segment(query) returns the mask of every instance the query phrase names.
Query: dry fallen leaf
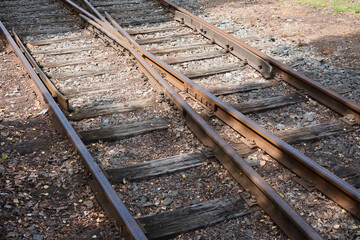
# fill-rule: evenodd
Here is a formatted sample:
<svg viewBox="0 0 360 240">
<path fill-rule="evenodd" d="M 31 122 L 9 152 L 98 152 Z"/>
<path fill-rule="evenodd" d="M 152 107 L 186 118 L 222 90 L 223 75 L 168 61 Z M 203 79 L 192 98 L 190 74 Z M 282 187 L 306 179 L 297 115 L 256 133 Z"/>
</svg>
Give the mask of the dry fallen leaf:
<svg viewBox="0 0 360 240">
<path fill-rule="evenodd" d="M 51 148 L 51 152 L 55 153 L 56 151 L 56 149 L 53 145 Z"/>
<path fill-rule="evenodd" d="M 31 43 L 27 43 L 26 46 L 30 49 L 34 48 L 34 47 Z"/>
</svg>

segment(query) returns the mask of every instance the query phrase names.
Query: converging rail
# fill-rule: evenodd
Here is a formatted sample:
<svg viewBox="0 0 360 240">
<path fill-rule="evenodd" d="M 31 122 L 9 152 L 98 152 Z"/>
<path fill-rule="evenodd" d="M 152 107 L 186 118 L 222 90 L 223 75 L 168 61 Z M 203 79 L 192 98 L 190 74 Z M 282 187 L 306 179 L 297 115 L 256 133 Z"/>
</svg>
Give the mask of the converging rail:
<svg viewBox="0 0 360 240">
<path fill-rule="evenodd" d="M 167 238 L 249 214 L 260 206 L 290 239 L 322 239 L 321 235 L 296 211 L 283 198 L 261 175 L 259 170 L 251 166 L 243 159 L 260 149 L 300 177 L 299 183 L 305 187 L 312 185 L 354 216 L 360 219 L 360 193 L 355 187 L 335 175 L 290 145 L 302 141 L 311 140 L 355 130 L 360 121 L 360 106 L 327 89 L 279 62 L 250 47 L 237 39 L 169 1 L 121 1 L 113 2 L 81 0 L 77 1 L 62 0 L 74 14 L 69 14 L 69 23 L 76 22 L 79 26 L 63 28 L 58 33 L 71 31 L 70 35 L 59 38 L 48 38 L 30 41 L 25 45 L 20 36 L 30 36 L 29 31 L 13 32 L 13 38 L 0 21 L 2 34 L 19 57 L 52 111 L 60 129 L 67 135 L 77 149 L 94 180 L 91 185 L 106 212 L 122 227 L 131 239 L 148 239 Z M 216 158 L 249 194 L 239 196 L 230 189 L 228 195 L 168 211 L 166 207 L 174 201 L 166 196 L 159 204 L 166 204 L 157 215 L 134 218 L 134 206 L 130 202 L 126 192 L 116 187 L 117 184 L 156 178 L 182 171 L 203 171 L 204 163 L 211 161 Z M 325 123 L 275 135 L 256 123 L 248 115 L 303 103 L 305 96 L 309 96 L 342 115 L 341 120 L 346 123 Z M 131 163 L 121 167 L 107 167 L 106 154 L 96 154 L 100 150 L 118 148 L 124 145 L 128 152 L 135 151 L 136 141 L 144 145 L 147 141 L 172 140 L 164 131 L 177 131 L 178 125 L 182 121 L 197 137 L 201 143 L 194 143 L 192 149 L 211 148 L 210 152 L 196 150 L 185 154 L 167 156 L 149 161 Z M 267 82 L 202 87 L 206 79 L 233 72 L 252 69 L 260 74 Z M 260 89 L 280 88 L 280 79 L 300 90 L 288 91 L 286 95 L 234 104 L 226 100 L 239 93 Z M 183 70 L 178 65 L 201 61 L 205 64 L 225 57 L 231 59 L 231 64 L 213 66 L 207 69 Z M 166 47 L 165 43 L 178 39 L 190 39 L 195 37 L 200 41 L 186 46 L 176 46 Z M 151 118 L 153 112 L 146 109 L 180 115 L 177 121 L 161 117 Z M 173 141 L 195 142 L 187 135 L 177 133 Z M 220 132 L 215 122 L 223 122 L 233 129 Z M 160 98 L 149 91 L 140 91 L 141 85 L 155 89 Z M 149 13 L 144 19 L 134 19 L 140 10 Z M 99 104 L 93 104 L 91 96 L 86 102 L 81 96 L 92 94 Z M 137 116 L 138 121 L 126 122 L 125 116 Z M 45 24 L 58 24 L 49 14 Z M 68 83 L 75 84 L 76 88 L 58 89 Z M 189 55 L 176 55 L 181 51 L 195 50 Z M 243 140 L 234 148 L 234 136 Z M 130 60 L 120 63 L 116 60 L 129 57 Z M 95 149 L 96 161 L 88 149 Z M 161 24 L 155 27 L 147 27 L 148 23 Z M 57 11 L 58 7 L 43 8 L 52 10 Z M 125 30 L 124 26 L 139 26 Z M 109 94 L 115 100 L 109 104 Z M 127 93 L 130 97 L 124 102 L 123 98 Z M 89 30 L 92 34 L 86 34 L 81 29 Z M 41 30 L 40 34 L 48 32 L 52 30 Z M 86 104 L 90 102 L 89 107 L 78 107 Z M 101 48 L 102 54 L 94 55 Z M 122 81 L 118 80 L 111 75 L 117 75 Z M 169 30 L 176 33 L 167 36 Z M 65 59 L 60 56 L 71 54 Z M 46 58 L 53 55 L 55 60 Z M 73 54 L 81 54 L 76 59 Z M 102 142 L 115 142 L 108 145 Z M 100 64 L 109 60 L 114 62 Z M 52 44 L 57 47 L 46 47 Z M 174 147 L 169 143 L 168 148 Z M 208 48 L 212 51 L 203 51 Z"/>
<path fill-rule="evenodd" d="M 62 128 L 63 132 L 68 136 L 84 161 L 85 165 L 89 170 L 97 184 L 100 192 L 106 200 L 108 209 L 110 208 L 116 220 L 120 222 L 126 222 L 125 226 L 127 227 L 126 231 L 130 232 L 134 239 L 147 239 L 124 205 L 106 177 L 87 149 L 86 147 L 65 116 L 44 84 L 31 66 L 31 65 L 22 52 L 19 47 L 4 26 L 0 21 L 1 34 L 5 37 L 12 48 L 20 59 L 29 74 L 30 75 L 39 91 L 53 113 L 59 128 Z"/>
<path fill-rule="evenodd" d="M 269 154 L 273 156 L 298 174 L 303 176 L 308 179 L 325 193 L 355 215 L 359 217 L 359 192 L 324 169 L 314 163 L 299 152 L 289 146 L 278 138 L 267 133 L 254 123 L 233 108 L 221 102 L 211 94 L 203 89 L 187 77 L 175 71 L 169 66 L 144 49 L 114 21 L 111 21 L 121 34 L 126 36 L 128 40 L 137 48 L 148 61 L 154 64 L 157 68 L 165 73 L 165 78 L 173 84 L 191 95 L 211 110 L 210 111 L 244 135 L 255 141 L 259 147 L 266 150 Z M 192 17 L 192 22 L 197 21 L 199 19 L 184 10 L 182 10 Z M 350 105 L 355 109 L 359 107 L 347 100 L 345 102 Z M 93 11 L 97 11 L 86 1 L 85 1 Z M 201 29 L 191 26 L 201 33 Z M 338 96 L 338 100 L 343 97 Z M 294 165 L 298 161 L 298 166 Z M 333 188 L 337 186 L 337 191 Z M 346 104 L 341 107 L 344 109 Z M 343 196 L 340 197 L 340 191 Z M 173 7 L 175 5 L 167 5 Z M 248 130 L 244 130 L 245 126 Z"/>
<path fill-rule="evenodd" d="M 145 50 L 124 30 L 111 18 L 109 14 L 106 14 L 107 18 L 120 33 L 119 37 L 125 36 L 127 41 L 135 46 L 146 59 L 164 73 L 165 78 L 181 90 L 188 93 L 197 100 L 207 107 L 210 111 L 243 135 L 250 139 L 255 141 L 257 145 L 300 176 L 310 181 L 321 191 L 359 218 L 359 192 L 354 188 L 345 182 L 341 180 L 300 153 L 278 138 L 265 132 L 259 127 L 233 108 L 221 102 L 182 74 L 171 69 L 168 65 Z M 188 24 L 194 31 L 201 33 L 211 40 L 212 43 L 216 43 L 213 36 L 210 37 L 205 34 L 212 31 L 204 30 L 203 26 L 195 26 L 194 22 L 199 22 L 199 19 L 184 10 L 181 10 L 189 15 Z M 340 109 L 346 109 L 346 105 L 350 105 L 352 109 L 360 109 L 355 104 L 337 95 L 335 98 L 344 104 Z M 104 21 L 104 17 L 88 2 L 84 1 L 93 12 Z M 328 96 L 332 97 L 335 95 L 325 88 L 321 88 Z M 179 11 L 179 8 L 166 2 L 167 5 Z M 224 46 L 229 50 L 229 45 L 222 42 L 219 46 Z M 358 120 L 359 111 L 350 112 L 355 115 Z M 307 82 L 300 75 L 296 75 L 299 80 Z M 177 18 L 181 23 L 186 24 L 183 18 Z M 222 34 L 229 42 L 229 36 L 223 33 Z M 104 22 L 104 28 L 108 27 Z M 246 57 L 240 56 L 247 61 Z M 175 20 L 177 15 L 175 11 Z M 309 96 L 312 95 L 310 90 Z M 258 70 L 262 68 L 255 68 Z M 313 96 L 320 96 L 316 94 Z"/>
</svg>

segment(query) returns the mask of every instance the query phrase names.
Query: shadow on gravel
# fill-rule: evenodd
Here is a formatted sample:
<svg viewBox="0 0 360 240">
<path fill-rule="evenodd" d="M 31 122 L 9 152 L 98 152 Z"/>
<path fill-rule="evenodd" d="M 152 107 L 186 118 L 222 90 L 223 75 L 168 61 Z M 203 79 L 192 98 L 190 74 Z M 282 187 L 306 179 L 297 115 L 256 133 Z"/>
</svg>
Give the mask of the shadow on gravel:
<svg viewBox="0 0 360 240">
<path fill-rule="evenodd" d="M 7 46 L 4 40 L 0 38 L 0 53 L 5 52 L 7 50 Z"/>
<path fill-rule="evenodd" d="M 316 40 L 311 42 L 310 45 L 314 46 L 322 55 L 335 57 L 335 59 L 344 60 L 340 62 L 343 67 L 345 63 L 349 68 L 360 70 L 360 33 L 356 33 L 351 35 L 341 36 L 327 36 Z M 334 65 L 338 62 L 334 61 Z"/>
<path fill-rule="evenodd" d="M 0 127 L 1 129 L 0 142 L 5 142 L 5 145 L 0 146 L 0 151 L 3 153 L 9 154 L 15 151 L 21 155 L 30 154 L 34 152 L 51 149 L 49 143 L 54 135 L 58 133 L 54 132 L 47 132 L 47 134 L 42 134 L 41 131 L 42 128 L 50 123 L 48 122 L 40 116 L 38 116 L 33 118 L 25 120 L 7 121 L 2 121 Z M 25 138 L 21 138 L 20 134 L 24 134 L 23 133 L 27 134 Z M 57 135 L 62 138 L 61 134 Z"/>
<path fill-rule="evenodd" d="M 325 61 L 323 62 L 330 64 L 329 68 L 324 68 L 322 74 L 326 79 L 322 80 L 325 81 L 332 79 L 332 89 L 346 97 L 352 99 L 358 104 L 360 104 L 360 39 L 360 32 L 343 36 L 329 36 L 323 37 L 311 42 L 309 44 L 320 56 L 324 57 Z M 332 60 L 326 60 L 327 58 Z M 335 69 L 331 69 L 332 66 Z M 325 85 L 327 85 L 326 81 Z"/>
</svg>

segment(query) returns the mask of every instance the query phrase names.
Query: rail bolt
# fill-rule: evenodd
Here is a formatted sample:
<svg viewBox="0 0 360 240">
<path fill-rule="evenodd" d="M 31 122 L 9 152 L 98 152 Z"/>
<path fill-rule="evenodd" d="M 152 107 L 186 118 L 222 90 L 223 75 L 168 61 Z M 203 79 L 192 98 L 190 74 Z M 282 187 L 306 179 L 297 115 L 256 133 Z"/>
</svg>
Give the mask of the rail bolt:
<svg viewBox="0 0 360 240">
<path fill-rule="evenodd" d="M 257 202 L 257 200 L 255 196 L 253 194 L 249 200 L 250 202 L 255 203 Z"/>
</svg>

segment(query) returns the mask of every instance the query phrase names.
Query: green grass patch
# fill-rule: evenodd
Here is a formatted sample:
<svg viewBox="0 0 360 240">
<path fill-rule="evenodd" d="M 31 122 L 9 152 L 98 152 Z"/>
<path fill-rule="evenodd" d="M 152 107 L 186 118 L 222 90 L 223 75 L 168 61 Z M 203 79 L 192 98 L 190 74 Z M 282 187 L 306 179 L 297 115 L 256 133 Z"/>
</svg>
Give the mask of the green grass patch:
<svg viewBox="0 0 360 240">
<path fill-rule="evenodd" d="M 351 12 L 360 18 L 360 0 L 297 0 L 298 3 L 306 4 L 310 4 L 311 6 L 315 8 L 320 7 L 329 7 L 335 11 L 338 12 L 347 12 L 345 11 Z"/>
<path fill-rule="evenodd" d="M 336 12 L 344 12 L 348 10 L 349 9 L 345 6 L 335 6 L 334 9 Z"/>
</svg>

